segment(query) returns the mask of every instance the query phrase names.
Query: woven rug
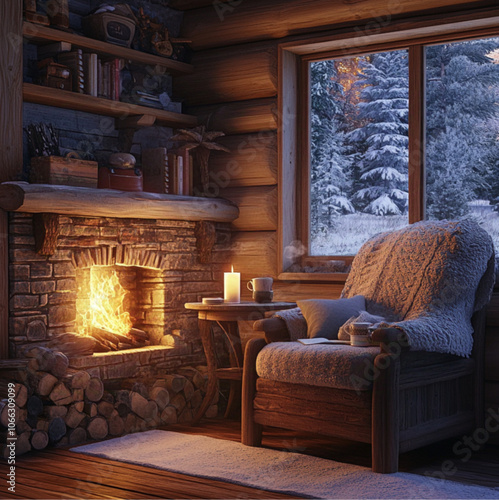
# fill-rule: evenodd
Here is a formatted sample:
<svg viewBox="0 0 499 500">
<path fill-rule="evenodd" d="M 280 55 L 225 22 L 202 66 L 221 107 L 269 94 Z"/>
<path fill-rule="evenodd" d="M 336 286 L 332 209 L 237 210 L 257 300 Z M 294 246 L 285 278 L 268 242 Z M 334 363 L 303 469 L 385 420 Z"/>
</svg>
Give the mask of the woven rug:
<svg viewBox="0 0 499 500">
<path fill-rule="evenodd" d="M 199 477 L 208 478 L 267 490 L 312 498 L 373 499 L 399 498 L 404 499 L 483 499 L 499 499 L 499 489 L 468 485 L 407 473 L 400 473 L 385 475 L 373 473 L 367 468 L 314 457 L 297 453 L 250 447 L 232 441 L 216 439 L 199 435 L 191 435 L 159 430 L 153 430 L 72 448 L 71 451 Z"/>
</svg>

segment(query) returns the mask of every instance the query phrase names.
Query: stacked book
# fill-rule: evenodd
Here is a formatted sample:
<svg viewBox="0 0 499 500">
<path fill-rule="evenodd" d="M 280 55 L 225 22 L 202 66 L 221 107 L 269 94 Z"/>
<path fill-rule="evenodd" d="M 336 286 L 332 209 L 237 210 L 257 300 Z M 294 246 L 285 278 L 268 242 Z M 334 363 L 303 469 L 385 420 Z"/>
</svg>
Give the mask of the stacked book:
<svg viewBox="0 0 499 500">
<path fill-rule="evenodd" d="M 192 160 L 190 154 L 185 148 L 179 150 L 168 152 L 166 148 L 152 148 L 142 150 L 143 191 L 148 192 L 192 196 L 193 192 L 193 177 Z"/>
<path fill-rule="evenodd" d="M 40 71 L 39 81 L 42 85 L 46 85 L 98 97 L 115 100 L 119 100 L 122 92 L 121 70 L 124 66 L 124 61 L 119 58 L 108 58 L 104 61 L 95 53 L 86 53 L 81 49 L 73 49 L 71 44 L 67 42 L 58 42 L 38 47 L 38 55 Z M 65 68 L 71 74 L 67 77 L 71 82 L 70 86 L 68 80 L 63 86 L 61 82 L 50 81 L 45 77 L 52 76 L 59 78 L 60 71 L 55 69 L 58 65 Z M 51 71 L 55 71 L 57 75 L 48 74 L 42 69 L 49 66 Z"/>
<path fill-rule="evenodd" d="M 67 52 L 61 52 L 57 57 L 58 62 L 66 66 L 71 70 L 72 76 L 72 91 L 80 93 L 84 93 L 85 89 L 85 75 L 83 61 L 83 54 L 82 49 L 75 49 Z"/>
</svg>

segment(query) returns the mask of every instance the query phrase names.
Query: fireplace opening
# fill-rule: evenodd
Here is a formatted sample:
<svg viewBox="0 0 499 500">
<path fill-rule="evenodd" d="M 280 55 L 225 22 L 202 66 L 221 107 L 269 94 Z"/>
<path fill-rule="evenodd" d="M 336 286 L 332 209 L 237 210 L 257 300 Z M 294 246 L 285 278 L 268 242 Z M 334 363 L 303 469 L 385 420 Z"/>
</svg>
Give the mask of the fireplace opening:
<svg viewBox="0 0 499 500">
<path fill-rule="evenodd" d="M 77 294 L 75 327 L 79 336 L 92 337 L 95 341 L 94 352 L 104 352 L 129 349 L 160 344 L 165 332 L 165 321 L 164 314 L 165 294 L 164 285 L 160 279 L 161 270 L 122 265 L 94 265 L 90 267 L 78 269 L 76 273 Z"/>
</svg>

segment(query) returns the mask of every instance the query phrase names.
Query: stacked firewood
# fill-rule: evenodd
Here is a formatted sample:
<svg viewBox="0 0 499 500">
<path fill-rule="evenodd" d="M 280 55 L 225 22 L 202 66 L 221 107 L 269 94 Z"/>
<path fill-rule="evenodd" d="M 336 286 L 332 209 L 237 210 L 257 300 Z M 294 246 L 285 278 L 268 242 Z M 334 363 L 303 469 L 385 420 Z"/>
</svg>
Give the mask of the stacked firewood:
<svg viewBox="0 0 499 500">
<path fill-rule="evenodd" d="M 192 420 L 204 397 L 207 378 L 204 367 L 179 369 L 179 374 L 166 375 L 162 378 L 136 379 L 122 379 L 104 384 L 101 378 L 84 371 L 73 371 L 68 368 L 68 359 L 65 354 L 43 347 L 33 347 L 25 355 L 30 359 L 23 381 L 15 383 L 16 454 L 20 455 L 32 449 L 40 450 L 49 445 L 72 445 L 89 440 L 98 440 L 178 422 L 187 422 Z M 0 432 L 6 433 L 8 426 L 8 401 L 3 399 L 0 403 Z M 216 399 L 205 416 L 217 416 Z M 0 455 L 6 457 L 8 450 L 6 445 L 1 445 Z"/>
</svg>

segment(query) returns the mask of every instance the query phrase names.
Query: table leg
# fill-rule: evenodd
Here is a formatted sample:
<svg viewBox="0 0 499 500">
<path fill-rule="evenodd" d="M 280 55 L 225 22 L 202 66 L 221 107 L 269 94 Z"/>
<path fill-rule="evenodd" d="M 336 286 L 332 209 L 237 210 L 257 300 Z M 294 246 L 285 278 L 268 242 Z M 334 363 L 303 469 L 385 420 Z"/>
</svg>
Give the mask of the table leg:
<svg viewBox="0 0 499 500">
<path fill-rule="evenodd" d="M 200 334 L 207 362 L 207 373 L 208 379 L 206 393 L 201 405 L 192 423 L 195 424 L 203 417 L 213 400 L 217 390 L 217 383 L 216 370 L 217 366 L 214 343 L 211 333 L 211 321 L 199 319 L 198 322 Z"/>
<path fill-rule="evenodd" d="M 243 365 L 243 356 L 241 342 L 237 322 L 234 321 L 218 322 L 226 336 L 229 344 L 229 353 L 231 366 L 241 368 Z M 241 381 L 235 380 L 230 380 L 230 388 L 226 411 L 223 418 L 236 417 L 240 416 L 241 392 Z"/>
</svg>

